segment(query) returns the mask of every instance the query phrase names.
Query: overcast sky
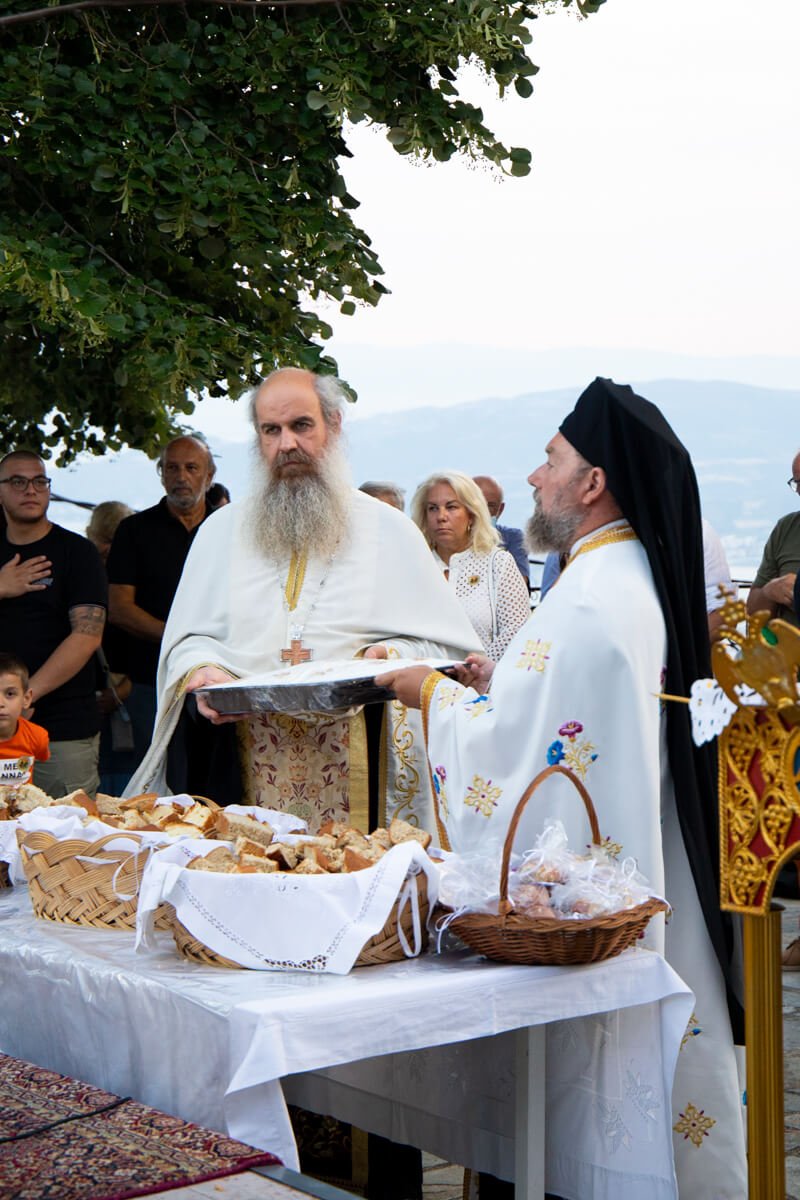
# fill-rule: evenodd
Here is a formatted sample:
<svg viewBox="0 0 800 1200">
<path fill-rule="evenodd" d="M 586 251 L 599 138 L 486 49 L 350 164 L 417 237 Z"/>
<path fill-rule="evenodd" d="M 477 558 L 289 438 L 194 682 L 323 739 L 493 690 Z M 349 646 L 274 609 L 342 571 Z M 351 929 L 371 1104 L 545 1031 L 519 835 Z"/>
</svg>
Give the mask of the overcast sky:
<svg viewBox="0 0 800 1200">
<path fill-rule="evenodd" d="M 484 80 L 470 78 L 470 96 L 482 104 L 488 123 L 507 145 L 526 145 L 533 154 L 533 172 L 526 180 L 503 178 L 460 162 L 423 167 L 396 156 L 379 130 L 358 127 L 348 136 L 355 158 L 344 166 L 349 189 L 363 203 L 355 216 L 373 239 L 392 291 L 375 310 L 361 309 L 353 319 L 327 313 L 337 330 L 332 346 L 344 374 L 358 387 L 357 346 L 409 346 L 434 343 L 551 349 L 574 347 L 626 347 L 713 356 L 797 354 L 800 264 L 800 169 L 798 165 L 800 4 L 794 0 L 608 0 L 598 13 L 582 21 L 568 8 L 541 16 L 534 24 L 532 56 L 539 66 L 533 98 L 497 100 Z M 199 424 L 223 433 L 214 405 L 204 405 Z"/>
</svg>

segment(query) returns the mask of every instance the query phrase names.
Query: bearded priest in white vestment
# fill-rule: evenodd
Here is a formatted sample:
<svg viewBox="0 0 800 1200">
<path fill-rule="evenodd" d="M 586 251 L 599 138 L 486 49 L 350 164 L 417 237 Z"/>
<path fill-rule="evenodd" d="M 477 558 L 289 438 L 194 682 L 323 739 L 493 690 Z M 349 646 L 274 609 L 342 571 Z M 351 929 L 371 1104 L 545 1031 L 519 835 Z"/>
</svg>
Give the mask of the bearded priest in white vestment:
<svg viewBox="0 0 800 1200">
<path fill-rule="evenodd" d="M 732 1031 L 741 1032 L 730 921 L 719 909 L 717 801 L 714 748 L 693 746 L 687 705 L 661 703 L 659 692 L 688 696 L 693 680 L 711 674 L 704 597 L 701 521 L 696 481 L 688 454 L 657 408 L 625 388 L 599 378 L 586 390 L 547 447 L 547 461 L 528 478 L 535 489 L 535 512 L 528 526 L 529 549 L 555 551 L 567 558 L 560 579 L 515 637 L 496 668 L 482 656 L 470 656 L 459 683 L 421 667 L 378 677 L 408 704 L 421 703 L 444 843 L 459 852 L 500 850 L 519 796 L 540 770 L 557 763 L 573 770 L 593 798 L 601 833 L 622 858 L 632 855 L 656 893 L 666 896 L 674 911 L 665 931 L 663 917 L 650 923 L 644 944 L 662 952 L 695 993 L 697 1003 L 678 1058 L 673 1094 L 672 1131 L 681 1200 L 740 1200 L 747 1195 L 743 1113 Z M 548 1190 L 567 1198 L 660 1196 L 639 1176 L 626 1187 L 587 1175 L 586 1165 L 575 1163 L 568 1128 L 590 1121 L 608 1148 L 608 1171 L 625 1170 L 620 1144 L 642 1151 L 654 1113 L 645 1112 L 638 1126 L 620 1130 L 614 1120 L 616 1086 L 647 1092 L 647 1063 L 630 1064 L 628 1080 L 593 1079 L 583 1112 L 570 1112 L 563 1142 L 549 1121 Z M 572 846 L 579 851 L 592 840 L 582 802 L 570 781 L 558 775 L 547 779 L 529 801 L 514 842 L 519 851 L 530 849 L 547 816 L 562 819 Z"/>
<path fill-rule="evenodd" d="M 168 791 L 167 754 L 187 694 L 203 686 L 278 668 L 286 661 L 354 657 L 365 653 L 377 657 L 459 657 L 479 646 L 471 624 L 445 584 L 419 531 L 404 514 L 352 488 L 340 440 L 344 391 L 336 380 L 287 367 L 270 375 L 254 393 L 250 404 L 259 450 L 254 490 L 245 502 L 224 506 L 204 524 L 191 548 L 164 633 L 158 672 L 158 710 L 153 744 L 126 792 Z M 366 732 L 362 713 L 351 719 L 310 715 L 302 719 L 269 713 L 239 721 L 237 733 L 243 785 L 242 801 L 293 812 L 308 820 L 312 831 L 326 819 L 347 819 L 366 830 L 368 819 Z M 430 783 L 419 715 L 396 703 L 387 706 L 381 760 L 382 803 L 376 817 L 381 824 L 396 815 L 424 828 L 434 828 Z M 216 726 L 233 719 L 216 714 L 199 698 L 198 711 Z M 215 733 L 203 722 L 206 738 Z"/>
</svg>

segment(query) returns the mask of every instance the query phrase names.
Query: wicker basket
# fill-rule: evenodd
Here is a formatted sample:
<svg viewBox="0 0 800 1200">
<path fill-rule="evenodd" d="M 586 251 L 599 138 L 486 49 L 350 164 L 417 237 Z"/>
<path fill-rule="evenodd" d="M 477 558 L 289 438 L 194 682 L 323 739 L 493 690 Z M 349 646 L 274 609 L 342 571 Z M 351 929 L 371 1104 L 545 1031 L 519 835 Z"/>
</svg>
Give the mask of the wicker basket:
<svg viewBox="0 0 800 1200">
<path fill-rule="evenodd" d="M 0 864 L 0 889 L 11 887 L 10 874 L 8 864 L 3 860 Z"/>
<path fill-rule="evenodd" d="M 55 921 L 107 930 L 133 931 L 135 927 L 139 884 L 150 851 L 107 850 L 105 845 L 123 836 L 141 845 L 141 836 L 122 831 L 91 841 L 76 839 L 59 840 L 46 831 L 26 831 L 19 829 L 17 833 L 21 861 L 29 886 L 35 916 Z M 158 927 L 164 927 L 165 914 L 161 914 Z"/>
<path fill-rule="evenodd" d="M 526 803 L 544 780 L 555 773 L 565 775 L 576 787 L 583 800 L 590 823 L 593 843 L 599 846 L 601 839 L 595 809 L 588 793 L 579 779 L 569 769 L 554 764 L 539 773 L 526 789 L 516 807 L 504 843 L 501 872 L 498 914 L 468 913 L 451 920 L 447 927 L 474 950 L 495 961 L 518 964 L 574 965 L 604 960 L 620 953 L 639 937 L 652 917 L 659 912 L 669 910 L 664 901 L 654 898 L 628 910 L 586 919 L 531 918 L 515 911 L 507 896 L 510 858 L 515 834 Z M 453 911 L 440 906 L 438 911 L 444 914 Z"/>
<path fill-rule="evenodd" d="M 398 934 L 397 904 L 395 905 L 382 929 L 363 946 L 354 966 L 367 966 L 403 960 L 406 956 Z M 186 958 L 201 965 L 239 969 L 245 969 L 241 965 L 218 954 L 193 936 L 178 919 L 174 907 L 164 904 L 177 949 Z M 428 941 L 427 924 L 428 908 L 427 877 L 423 870 L 411 878 L 416 879 L 421 934 L 421 950 L 425 949 Z M 412 943 L 414 937 L 411 904 L 405 904 L 399 923 L 408 944 Z"/>
</svg>

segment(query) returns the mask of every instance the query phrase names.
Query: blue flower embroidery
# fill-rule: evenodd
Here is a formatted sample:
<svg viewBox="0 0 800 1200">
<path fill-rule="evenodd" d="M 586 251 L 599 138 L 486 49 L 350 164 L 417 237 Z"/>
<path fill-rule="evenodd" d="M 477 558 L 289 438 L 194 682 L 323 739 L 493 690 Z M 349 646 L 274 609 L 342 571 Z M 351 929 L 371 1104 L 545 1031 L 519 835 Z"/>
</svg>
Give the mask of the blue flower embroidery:
<svg viewBox="0 0 800 1200">
<path fill-rule="evenodd" d="M 564 757 L 564 750 L 562 741 L 556 740 L 548 747 L 547 754 L 547 761 L 549 765 L 555 765 L 561 762 Z"/>
</svg>

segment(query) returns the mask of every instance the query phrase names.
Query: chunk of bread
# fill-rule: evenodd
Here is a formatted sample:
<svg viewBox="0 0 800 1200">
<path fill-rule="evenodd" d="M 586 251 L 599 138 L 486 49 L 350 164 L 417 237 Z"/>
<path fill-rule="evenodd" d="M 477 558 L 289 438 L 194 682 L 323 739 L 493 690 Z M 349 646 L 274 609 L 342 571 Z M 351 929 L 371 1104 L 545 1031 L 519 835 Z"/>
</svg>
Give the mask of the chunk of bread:
<svg viewBox="0 0 800 1200">
<path fill-rule="evenodd" d="M 241 857 L 245 855 L 258 857 L 262 859 L 266 859 L 266 848 L 262 843 L 256 842 L 247 837 L 241 836 L 236 838 L 234 845 L 234 853 Z"/>
<path fill-rule="evenodd" d="M 267 846 L 273 842 L 275 832 L 269 824 L 249 815 L 230 814 L 223 810 L 215 814 L 214 827 L 216 836 L 225 840 L 235 841 L 237 837 L 243 836 Z"/>
<path fill-rule="evenodd" d="M 399 818 L 394 818 L 391 823 L 388 832 L 393 845 L 401 844 L 410 840 L 415 840 L 426 850 L 433 838 L 429 832 L 422 830 Z"/>
<path fill-rule="evenodd" d="M 319 875 L 328 873 L 311 858 L 304 858 L 293 871 L 294 875 L 304 874 Z"/>
</svg>

